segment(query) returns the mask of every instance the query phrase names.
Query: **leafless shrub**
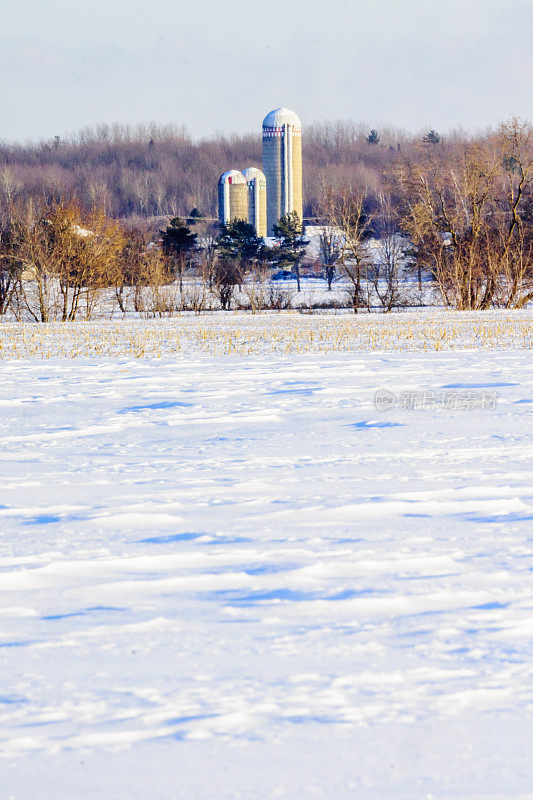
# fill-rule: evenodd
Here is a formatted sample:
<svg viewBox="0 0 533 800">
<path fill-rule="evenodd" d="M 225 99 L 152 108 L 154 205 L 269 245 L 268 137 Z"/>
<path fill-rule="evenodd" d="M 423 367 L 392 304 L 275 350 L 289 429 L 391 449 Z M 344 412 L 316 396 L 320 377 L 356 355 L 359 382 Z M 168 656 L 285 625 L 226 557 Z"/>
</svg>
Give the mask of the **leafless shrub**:
<svg viewBox="0 0 533 800">
<path fill-rule="evenodd" d="M 192 311 L 198 315 L 211 308 L 210 303 L 209 290 L 208 286 L 202 279 L 186 286 L 180 294 L 180 310 L 185 311 Z"/>
<path fill-rule="evenodd" d="M 290 309 L 292 306 L 292 301 L 296 292 L 291 290 L 282 288 L 275 288 L 269 285 L 266 297 L 266 308 L 277 311 Z"/>
</svg>

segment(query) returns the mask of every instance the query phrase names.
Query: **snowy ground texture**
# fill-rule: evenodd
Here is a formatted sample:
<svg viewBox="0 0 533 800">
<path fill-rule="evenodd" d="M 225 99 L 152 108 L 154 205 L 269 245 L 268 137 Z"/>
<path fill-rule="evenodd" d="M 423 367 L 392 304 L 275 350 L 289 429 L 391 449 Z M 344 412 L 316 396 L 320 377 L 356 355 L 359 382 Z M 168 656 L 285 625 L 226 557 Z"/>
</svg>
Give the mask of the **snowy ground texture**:
<svg viewBox="0 0 533 800">
<path fill-rule="evenodd" d="M 104 358 L 128 356 L 139 358 L 198 355 L 259 355 L 272 354 L 293 355 L 310 352 L 404 351 L 533 349 L 533 311 L 444 312 L 431 309 L 422 309 L 415 312 L 388 314 L 319 313 L 303 314 L 294 311 L 278 313 L 268 312 L 259 314 L 218 312 L 199 316 L 185 314 L 173 319 L 148 320 L 143 319 L 70 323 L 50 323 L 46 325 L 7 323 L 0 325 L 0 360 L 15 358 L 51 358 L 59 356 L 69 358 Z"/>
<path fill-rule="evenodd" d="M 271 798 L 334 800 L 524 800 L 533 798 L 532 564 L 533 498 L 533 365 L 530 351 L 517 346 L 498 351 L 273 353 L 266 354 L 9 360 L 2 362 L 0 526 L 0 798 L 20 800 L 264 800 Z M 427 407 L 376 411 L 373 394 L 379 389 L 401 392 L 425 391 L 499 394 L 495 409 Z"/>
</svg>

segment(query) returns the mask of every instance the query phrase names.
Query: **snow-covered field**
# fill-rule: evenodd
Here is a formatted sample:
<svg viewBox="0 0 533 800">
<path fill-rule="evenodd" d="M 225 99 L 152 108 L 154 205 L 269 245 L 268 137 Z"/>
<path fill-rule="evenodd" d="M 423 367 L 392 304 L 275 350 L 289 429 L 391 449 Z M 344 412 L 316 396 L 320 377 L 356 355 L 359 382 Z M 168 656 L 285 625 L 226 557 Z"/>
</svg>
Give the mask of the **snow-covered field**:
<svg viewBox="0 0 533 800">
<path fill-rule="evenodd" d="M 443 349 L 402 346 L 400 351 L 342 346 L 283 349 L 272 346 L 271 317 L 266 319 L 263 353 L 257 345 L 261 318 L 232 318 L 255 344 L 251 351 L 203 347 L 197 335 L 184 347 L 128 355 L 124 348 L 87 359 L 32 358 L 27 343 L 38 335 L 58 338 L 62 326 L 19 329 L 18 359 L 12 358 L 15 327 L 3 327 L 0 516 L 0 800 L 264 800 L 271 798 L 334 800 L 531 800 L 532 710 L 533 365 L 527 330 L 531 317 L 499 314 L 500 343 L 451 332 Z M 167 342 L 171 323 L 146 323 L 153 341 Z M 377 410 L 374 401 L 376 390 L 393 392 L 392 409 Z M 79 326 L 78 331 L 103 332 L 112 328 Z M 315 318 L 298 317 L 306 332 Z M 443 328 L 461 324 L 453 314 Z"/>
<path fill-rule="evenodd" d="M 319 313 L 303 314 L 293 311 L 277 313 L 269 312 L 254 315 L 244 312 L 219 312 L 198 316 L 184 314 L 174 318 L 148 321 L 144 319 L 66 323 L 50 323 L 45 325 L 10 323 L 0 324 L 0 361 L 12 358 L 95 357 L 103 358 L 129 356 L 137 358 L 198 355 L 250 355 L 271 353 L 289 355 L 312 352 L 466 350 L 533 349 L 533 309 L 520 311 L 454 312 L 423 309 L 416 311 L 388 314 Z"/>
</svg>

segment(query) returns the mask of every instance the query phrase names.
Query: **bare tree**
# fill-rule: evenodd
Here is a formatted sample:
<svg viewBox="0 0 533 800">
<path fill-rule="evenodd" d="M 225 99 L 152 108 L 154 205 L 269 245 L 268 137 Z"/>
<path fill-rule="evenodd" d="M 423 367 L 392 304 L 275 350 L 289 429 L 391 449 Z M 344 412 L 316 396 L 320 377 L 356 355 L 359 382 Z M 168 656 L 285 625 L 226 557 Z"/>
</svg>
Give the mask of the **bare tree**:
<svg viewBox="0 0 533 800">
<path fill-rule="evenodd" d="M 230 310 L 232 300 L 236 287 L 242 284 L 243 280 L 240 261 L 223 255 L 217 257 L 214 267 L 213 274 L 213 285 L 212 290 L 220 303 L 222 310 Z"/>
<path fill-rule="evenodd" d="M 14 223 L 8 262 L 19 270 L 15 288 L 19 306 L 24 307 L 32 320 L 44 322 L 57 318 L 67 322 L 75 319 L 83 299 L 86 319 L 91 317 L 100 294 L 107 286 L 112 285 L 111 276 L 124 242 L 123 231 L 117 223 L 108 220 L 102 212 L 83 213 L 77 203 L 43 205 L 33 218 L 28 211 L 20 213 Z"/>
<path fill-rule="evenodd" d="M 336 271 L 336 267 L 342 252 L 342 237 L 338 230 L 330 225 L 323 225 L 320 230 L 319 237 L 319 242 L 320 258 L 325 274 L 329 292 L 331 290 Z"/>
<path fill-rule="evenodd" d="M 498 229 L 500 234 L 501 262 L 501 269 L 506 289 L 505 306 L 521 308 L 533 299 L 533 131 L 529 125 L 514 118 L 500 126 L 498 134 L 498 144 L 503 157 L 503 163 L 505 171 L 505 200 L 503 204 L 503 212 Z"/>
<path fill-rule="evenodd" d="M 143 263 L 143 270 L 142 275 L 145 286 L 143 293 L 143 309 L 146 317 L 155 317 L 172 316 L 178 309 L 179 288 L 168 269 L 168 263 L 159 246 L 147 249 Z"/>
<path fill-rule="evenodd" d="M 355 190 L 350 186 L 346 186 L 337 194 L 330 193 L 324 200 L 324 206 L 330 226 L 340 231 L 340 249 L 339 262 L 350 283 L 350 302 L 355 313 L 369 305 L 368 286 L 369 275 L 372 267 L 372 262 L 366 244 L 371 235 L 371 228 L 372 216 L 365 210 L 365 198 L 363 194 Z"/>
<path fill-rule="evenodd" d="M 378 214 L 380 236 L 373 251 L 372 264 L 370 275 L 374 293 L 385 312 L 389 312 L 404 300 L 407 269 L 409 261 L 410 242 L 400 233 L 400 219 L 388 195 L 381 195 Z"/>
<path fill-rule="evenodd" d="M 5 315 L 12 302 L 18 284 L 21 280 L 25 266 L 20 253 L 20 247 L 24 229 L 24 217 L 23 208 L 10 203 L 9 208 L 9 215 L 0 229 L 0 316 Z"/>
<path fill-rule="evenodd" d="M 402 189 L 405 211 L 402 225 L 415 243 L 418 266 L 432 273 L 438 283 L 445 302 L 460 309 L 485 309 L 503 295 L 506 307 L 521 307 L 530 299 L 532 272 L 531 224 L 527 217 L 533 176 L 532 134 L 530 126 L 516 119 L 500 127 L 498 135 L 483 143 L 465 143 L 443 159 L 436 148 L 427 148 L 416 161 L 406 162 L 397 176 Z"/>
</svg>

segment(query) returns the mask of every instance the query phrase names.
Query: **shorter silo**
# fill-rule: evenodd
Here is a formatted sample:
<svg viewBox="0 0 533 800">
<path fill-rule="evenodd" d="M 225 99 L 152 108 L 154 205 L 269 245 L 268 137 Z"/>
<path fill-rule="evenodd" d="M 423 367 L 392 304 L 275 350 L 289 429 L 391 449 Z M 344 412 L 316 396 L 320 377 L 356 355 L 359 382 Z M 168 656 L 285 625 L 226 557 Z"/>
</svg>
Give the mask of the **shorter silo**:
<svg viewBox="0 0 533 800">
<path fill-rule="evenodd" d="M 253 225 L 257 236 L 264 238 L 267 236 L 267 200 L 266 179 L 264 173 L 259 169 L 255 167 L 250 167 L 242 171 L 246 180 L 248 192 L 248 222 Z"/>
<path fill-rule="evenodd" d="M 248 192 L 246 180 L 242 173 L 236 170 L 229 170 L 220 177 L 218 184 L 218 196 L 219 218 L 221 224 L 225 225 L 236 220 L 241 220 L 248 221 Z"/>
</svg>

